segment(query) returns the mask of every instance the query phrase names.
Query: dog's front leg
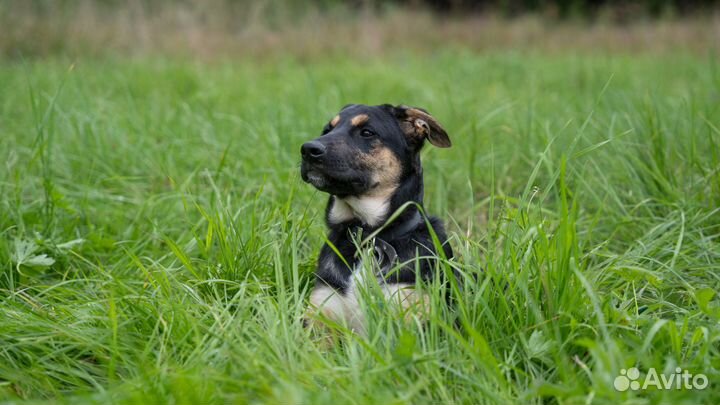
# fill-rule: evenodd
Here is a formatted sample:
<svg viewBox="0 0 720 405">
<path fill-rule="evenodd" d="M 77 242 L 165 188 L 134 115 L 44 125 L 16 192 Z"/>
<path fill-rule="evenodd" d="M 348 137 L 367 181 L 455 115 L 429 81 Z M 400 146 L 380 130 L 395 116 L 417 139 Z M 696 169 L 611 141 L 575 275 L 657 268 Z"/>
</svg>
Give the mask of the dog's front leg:
<svg viewBox="0 0 720 405">
<path fill-rule="evenodd" d="M 334 324 L 346 327 L 355 333 L 364 334 L 365 330 L 362 310 L 354 294 L 344 295 L 340 292 L 326 285 L 318 285 L 313 290 L 310 296 L 310 302 L 304 318 L 306 326 L 320 333 L 329 333 L 331 328 L 328 327 Z"/>
</svg>

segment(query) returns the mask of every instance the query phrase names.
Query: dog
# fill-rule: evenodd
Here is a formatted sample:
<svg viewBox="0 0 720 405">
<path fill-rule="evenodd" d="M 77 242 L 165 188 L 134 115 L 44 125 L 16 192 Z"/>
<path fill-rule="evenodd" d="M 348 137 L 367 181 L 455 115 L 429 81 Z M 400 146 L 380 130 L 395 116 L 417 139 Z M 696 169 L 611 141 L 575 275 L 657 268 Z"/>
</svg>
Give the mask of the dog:
<svg viewBox="0 0 720 405">
<path fill-rule="evenodd" d="M 424 109 L 405 106 L 382 105 L 374 106 L 352 104 L 344 107 L 324 128 L 321 136 L 301 145 L 301 178 L 317 189 L 330 195 L 325 212 L 325 220 L 330 232 L 318 258 L 315 284 L 304 320 L 305 326 L 317 323 L 318 319 L 340 323 L 357 333 L 365 333 L 365 320 L 359 303 L 361 283 L 368 277 L 362 255 L 358 250 L 358 238 L 372 236 L 370 251 L 374 251 L 374 266 L 371 270 L 371 277 L 376 277 L 386 300 L 398 303 L 402 310 L 423 314 L 429 310 L 429 297 L 415 292 L 416 280 L 428 281 L 438 276 L 435 261 L 438 256 L 430 228 L 442 245 L 443 255 L 449 260 L 453 255 L 442 223 L 437 217 L 423 217 L 423 172 L 419 153 L 426 142 L 441 148 L 451 147 L 450 138 L 439 122 Z"/>
</svg>

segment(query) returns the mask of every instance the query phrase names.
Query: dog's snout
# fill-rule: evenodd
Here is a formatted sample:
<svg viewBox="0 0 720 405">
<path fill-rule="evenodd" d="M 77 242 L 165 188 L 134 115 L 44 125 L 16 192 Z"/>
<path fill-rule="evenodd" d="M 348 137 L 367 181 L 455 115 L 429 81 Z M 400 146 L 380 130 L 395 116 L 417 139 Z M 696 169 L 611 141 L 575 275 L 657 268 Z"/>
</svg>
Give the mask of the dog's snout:
<svg viewBox="0 0 720 405">
<path fill-rule="evenodd" d="M 320 160 L 326 152 L 326 147 L 321 143 L 317 141 L 311 141 L 303 144 L 301 148 L 301 152 L 303 159 L 307 160 L 316 161 Z"/>
</svg>

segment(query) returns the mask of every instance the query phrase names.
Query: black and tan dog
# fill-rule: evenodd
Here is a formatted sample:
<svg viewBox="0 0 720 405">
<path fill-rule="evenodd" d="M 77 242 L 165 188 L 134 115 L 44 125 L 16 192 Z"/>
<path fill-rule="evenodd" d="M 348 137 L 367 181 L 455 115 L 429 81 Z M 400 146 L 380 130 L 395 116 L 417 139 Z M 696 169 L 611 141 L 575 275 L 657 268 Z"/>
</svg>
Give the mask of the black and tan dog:
<svg viewBox="0 0 720 405">
<path fill-rule="evenodd" d="M 447 133 L 431 115 L 422 109 L 403 106 L 382 105 L 378 106 L 350 105 L 345 107 L 325 127 L 320 137 L 302 145 L 301 177 L 319 190 L 330 194 L 326 212 L 326 221 L 330 231 L 328 238 L 333 247 L 326 243 L 320 253 L 316 274 L 316 284 L 310 298 L 310 307 L 306 322 L 324 318 L 344 324 L 357 332 L 363 333 L 365 329 L 363 314 L 358 303 L 359 282 L 367 279 L 361 255 L 358 254 L 358 235 L 374 235 L 373 242 L 377 260 L 371 274 L 377 278 L 387 299 L 396 301 L 405 309 L 419 306 L 427 309 L 427 297 L 415 293 L 416 279 L 429 280 L 436 276 L 436 268 L 433 258 L 439 256 L 427 225 L 429 223 L 443 246 L 445 257 L 453 256 L 442 224 L 437 218 L 429 217 L 427 223 L 418 210 L 423 205 L 423 175 L 419 152 L 427 139 L 432 145 L 444 148 L 452 146 Z M 390 217 L 403 205 L 404 209 L 389 222 Z"/>
</svg>

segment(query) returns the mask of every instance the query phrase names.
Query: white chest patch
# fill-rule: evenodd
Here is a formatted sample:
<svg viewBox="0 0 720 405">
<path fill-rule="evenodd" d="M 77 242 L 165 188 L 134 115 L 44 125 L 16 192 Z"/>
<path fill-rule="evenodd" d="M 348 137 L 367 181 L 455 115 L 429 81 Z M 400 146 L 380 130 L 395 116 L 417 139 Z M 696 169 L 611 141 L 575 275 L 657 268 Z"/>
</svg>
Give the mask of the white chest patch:
<svg viewBox="0 0 720 405">
<path fill-rule="evenodd" d="M 347 197 L 343 199 L 334 197 L 333 205 L 329 213 L 329 222 L 337 224 L 356 218 L 371 226 L 376 226 L 386 217 L 389 206 L 388 198 L 364 196 L 365 197 Z"/>
<path fill-rule="evenodd" d="M 333 223 L 340 223 L 356 218 L 371 226 L 376 226 L 386 217 L 389 206 L 388 198 L 384 197 L 374 197 L 366 196 L 364 197 L 348 197 L 343 199 L 335 198 L 333 205 L 329 213 L 329 220 Z"/>
<path fill-rule="evenodd" d="M 333 196 L 333 205 L 329 212 L 329 221 L 334 224 L 337 224 L 348 221 L 354 218 L 354 213 L 351 207 L 342 199 Z"/>
</svg>

